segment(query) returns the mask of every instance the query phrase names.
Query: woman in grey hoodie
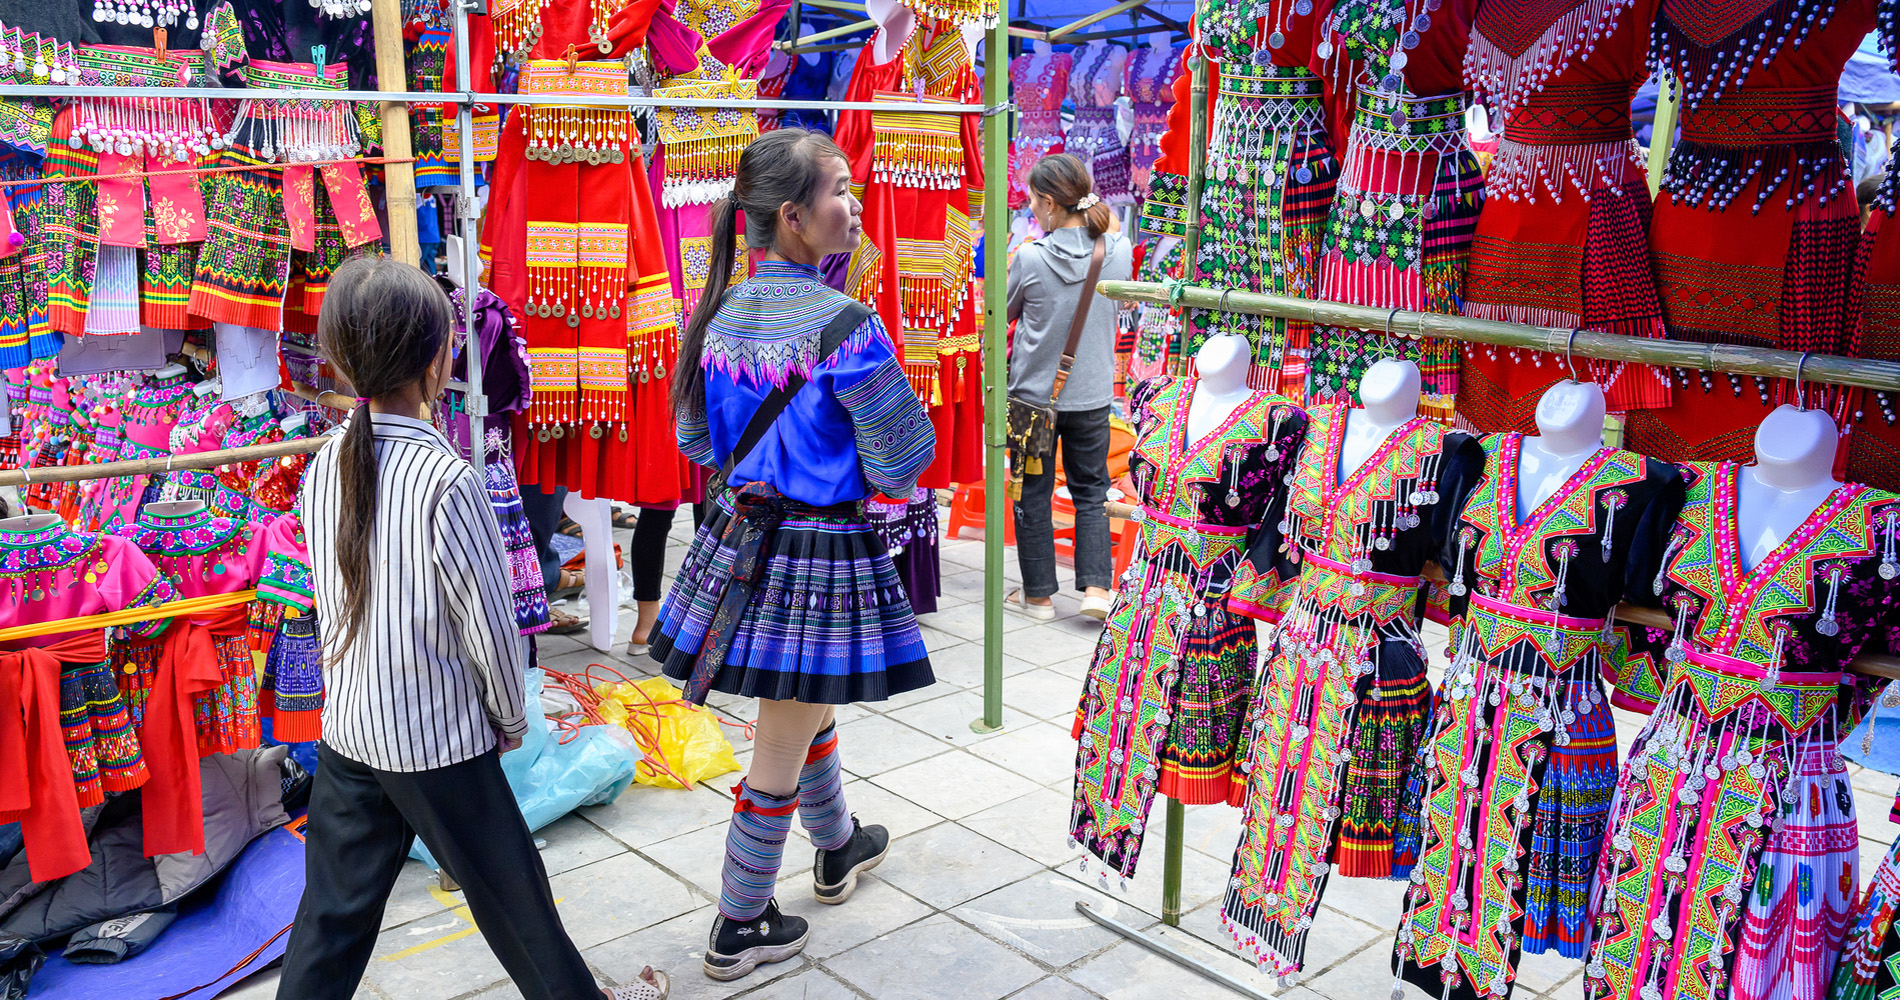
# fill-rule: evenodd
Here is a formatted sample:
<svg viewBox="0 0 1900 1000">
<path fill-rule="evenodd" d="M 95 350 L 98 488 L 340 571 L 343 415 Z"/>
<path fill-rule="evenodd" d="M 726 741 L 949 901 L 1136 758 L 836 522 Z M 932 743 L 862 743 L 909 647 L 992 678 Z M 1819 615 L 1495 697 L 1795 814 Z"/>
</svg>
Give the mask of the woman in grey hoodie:
<svg viewBox="0 0 1900 1000">
<path fill-rule="evenodd" d="M 1047 236 L 1019 248 L 1008 272 L 1008 317 L 1017 321 L 1010 352 L 1007 383 L 1010 396 L 1039 402 L 1049 398 L 1075 313 L 1088 310 L 1070 374 L 1055 402 L 1055 430 L 1075 511 L 1075 584 L 1083 594 L 1081 612 L 1096 619 L 1107 617 L 1113 573 L 1111 537 L 1105 505 L 1110 481 L 1107 469 L 1115 364 L 1116 304 L 1095 294 L 1083 299 L 1083 289 L 1097 240 L 1103 241 L 1105 253 L 1099 280 L 1127 280 L 1131 275 L 1132 250 L 1108 206 L 1092 191 L 1092 180 L 1079 159 L 1067 153 L 1043 157 L 1030 171 L 1027 184 L 1035 217 Z M 1039 620 L 1053 619 L 1057 583 L 1051 505 L 1055 482 L 1053 462 L 1045 462 L 1041 473 L 1024 475 L 1021 499 L 1014 506 L 1016 541 L 1024 587 L 1005 599 L 1010 608 Z"/>
</svg>

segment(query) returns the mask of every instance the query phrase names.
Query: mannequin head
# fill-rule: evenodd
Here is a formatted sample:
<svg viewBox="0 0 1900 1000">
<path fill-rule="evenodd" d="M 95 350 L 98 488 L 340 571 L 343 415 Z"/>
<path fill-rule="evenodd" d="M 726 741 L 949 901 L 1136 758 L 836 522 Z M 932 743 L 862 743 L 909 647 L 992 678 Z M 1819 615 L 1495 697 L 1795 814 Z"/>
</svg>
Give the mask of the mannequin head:
<svg viewBox="0 0 1900 1000">
<path fill-rule="evenodd" d="M 1397 424 L 1416 416 L 1421 393 L 1422 378 L 1419 366 L 1408 360 L 1388 358 L 1379 360 L 1369 367 L 1361 379 L 1360 394 L 1363 408 L 1380 424 Z"/>
<path fill-rule="evenodd" d="M 1210 338 L 1196 354 L 1196 374 L 1207 389 L 1221 393 L 1237 391 L 1243 389 L 1250 364 L 1250 346 L 1246 338 L 1236 335 L 1224 335 Z"/>
<path fill-rule="evenodd" d="M 916 14 L 897 0 L 866 0 L 866 15 L 879 25 L 874 40 L 876 44 L 875 54 L 880 64 L 895 59 L 916 28 Z"/>
<path fill-rule="evenodd" d="M 1172 48 L 1171 34 L 1166 31 L 1156 31 L 1146 36 L 1146 42 L 1149 47 L 1163 51 L 1168 51 Z"/>
<path fill-rule="evenodd" d="M 1045 57 L 1052 53 L 1052 43 L 1045 39 L 1033 39 L 1032 46 L 1035 55 Z"/>
<path fill-rule="evenodd" d="M 1759 427 L 1754 442 L 1756 458 L 1753 474 L 1759 482 L 1781 489 L 1802 489 L 1833 481 L 1833 469 L 1839 437 L 1838 429 L 1829 415 L 1823 410 L 1803 410 L 1791 404 L 1783 404 L 1770 414 Z"/>
<path fill-rule="evenodd" d="M 1556 454 L 1570 454 L 1601 447 L 1606 405 L 1602 389 L 1592 382 L 1561 381 L 1552 386 L 1540 400 L 1535 415 L 1540 437 L 1546 450 Z"/>
</svg>

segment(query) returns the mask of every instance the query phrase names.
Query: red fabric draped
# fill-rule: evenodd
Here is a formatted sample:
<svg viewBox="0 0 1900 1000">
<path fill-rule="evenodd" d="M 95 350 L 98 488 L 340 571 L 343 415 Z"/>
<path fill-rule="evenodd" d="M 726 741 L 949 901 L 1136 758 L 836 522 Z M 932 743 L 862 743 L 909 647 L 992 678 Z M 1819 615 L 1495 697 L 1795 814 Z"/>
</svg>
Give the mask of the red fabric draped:
<svg viewBox="0 0 1900 1000">
<path fill-rule="evenodd" d="M 159 666 L 145 709 L 140 738 L 150 776 L 142 805 L 145 855 L 150 856 L 186 852 L 198 854 L 205 850 L 198 745 L 193 712 L 193 696 L 216 689 L 226 681 L 213 645 L 216 636 L 243 636 L 248 628 L 248 607 L 241 604 L 193 618 L 174 618 L 167 630 Z"/>
<path fill-rule="evenodd" d="M 60 676 L 62 662 L 97 663 L 107 658 L 102 633 L 95 630 L 37 648 L 0 652 L 0 823 L 20 822 L 32 879 L 41 882 L 66 876 L 86 867 L 91 862 L 70 760 L 66 752 L 60 722 Z"/>
</svg>

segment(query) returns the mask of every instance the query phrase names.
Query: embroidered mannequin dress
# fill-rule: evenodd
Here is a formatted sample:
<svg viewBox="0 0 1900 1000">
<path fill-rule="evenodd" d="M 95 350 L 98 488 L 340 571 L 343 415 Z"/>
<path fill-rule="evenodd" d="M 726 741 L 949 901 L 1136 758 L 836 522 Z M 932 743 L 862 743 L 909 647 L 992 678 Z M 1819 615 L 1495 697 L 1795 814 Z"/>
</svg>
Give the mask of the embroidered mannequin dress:
<svg viewBox="0 0 1900 1000">
<path fill-rule="evenodd" d="M 1616 778 L 1614 728 L 1599 680 L 1606 619 L 1630 586 L 1647 586 L 1663 537 L 1680 506 L 1681 478 L 1673 467 L 1623 450 L 1601 448 L 1549 497 L 1521 514 L 1518 499 L 1521 435 L 1487 436 L 1485 474 L 1467 501 L 1443 563 L 1450 569 L 1456 653 L 1442 683 L 1421 778 L 1420 853 L 1399 925 L 1395 964 L 1401 977 L 1443 998 L 1507 997 L 1518 972 L 1519 949 L 1582 957 L 1588 927 L 1584 910 Z"/>
<path fill-rule="evenodd" d="M 1825 994 L 1855 902 L 1859 843 L 1851 789 L 1840 753 L 1843 670 L 1870 642 L 1881 651 L 1896 624 L 1900 587 L 1886 577 L 1900 572 L 1893 531 L 1900 522 L 1900 497 L 1856 484 L 1842 485 L 1757 565 L 1743 566 L 1737 509 L 1740 467 L 1730 463 L 1688 465 L 1693 481 L 1650 594 L 1677 623 L 1663 659 L 1669 674 L 1659 705 L 1636 739 L 1619 786 L 1591 904 L 1597 925 L 1586 968 L 1584 996 L 1817 1000 Z"/>
<path fill-rule="evenodd" d="M 1277 630 L 1248 715 L 1250 749 L 1242 751 L 1246 809 L 1221 918 L 1240 950 L 1273 975 L 1291 975 L 1303 966 L 1307 938 L 1329 875 L 1382 878 L 1413 859 L 1394 857 L 1394 836 L 1405 782 L 1425 734 L 1431 700 L 1423 641 L 1417 632 L 1423 564 L 1439 553 L 1484 459 L 1476 440 L 1418 417 L 1396 429 L 1356 470 L 1345 471 L 1342 460 L 1348 408 L 1329 403 L 1311 410 L 1306 446 L 1296 469 L 1282 528 L 1298 568 L 1295 598 Z M 1275 576 L 1238 583 L 1229 606 L 1272 620 L 1283 600 L 1267 592 Z"/>
<path fill-rule="evenodd" d="M 1142 384 L 1132 396 L 1139 434 L 1129 462 L 1141 504 L 1142 558 L 1124 575 L 1087 675 L 1073 731 L 1079 743 L 1071 836 L 1123 878 L 1134 874 L 1150 805 L 1157 792 L 1188 804 L 1237 803 L 1242 789 L 1232 770 L 1255 663 L 1255 622 L 1226 610 L 1227 585 L 1248 551 L 1275 552 L 1287 484 L 1307 424 L 1304 413 L 1280 397 L 1258 390 L 1217 428 L 1191 442 L 1186 428 L 1197 380 L 1165 377 Z"/>
</svg>

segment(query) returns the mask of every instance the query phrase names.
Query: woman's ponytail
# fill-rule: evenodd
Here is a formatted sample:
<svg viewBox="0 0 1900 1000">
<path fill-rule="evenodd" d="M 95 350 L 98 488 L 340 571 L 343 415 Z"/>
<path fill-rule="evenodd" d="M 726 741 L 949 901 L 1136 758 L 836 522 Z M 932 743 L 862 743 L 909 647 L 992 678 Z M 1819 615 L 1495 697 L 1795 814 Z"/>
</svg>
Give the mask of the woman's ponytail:
<svg viewBox="0 0 1900 1000">
<path fill-rule="evenodd" d="M 711 210 L 713 225 L 708 276 L 703 292 L 681 337 L 671 390 L 671 400 L 676 416 L 696 419 L 705 412 L 705 390 L 702 362 L 706 332 L 729 286 L 737 252 L 736 231 L 739 203 L 736 197 L 729 196 L 714 203 Z"/>
</svg>

